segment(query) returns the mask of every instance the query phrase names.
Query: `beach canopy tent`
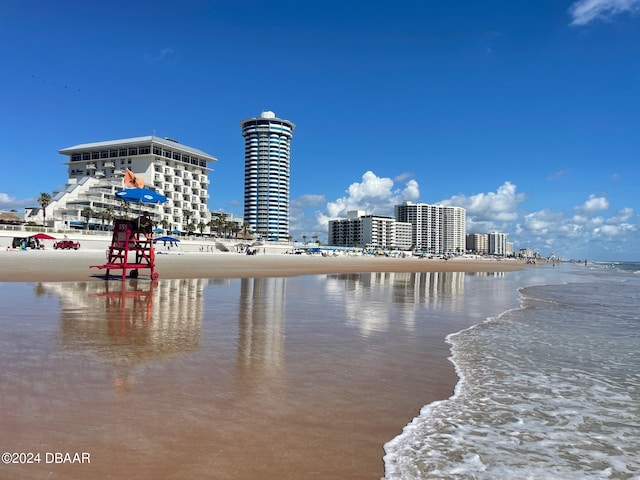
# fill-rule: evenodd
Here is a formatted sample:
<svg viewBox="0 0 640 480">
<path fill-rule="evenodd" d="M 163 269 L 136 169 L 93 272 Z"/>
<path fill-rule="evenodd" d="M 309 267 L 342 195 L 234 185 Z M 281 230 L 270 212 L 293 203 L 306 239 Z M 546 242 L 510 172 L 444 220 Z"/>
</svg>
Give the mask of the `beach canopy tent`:
<svg viewBox="0 0 640 480">
<path fill-rule="evenodd" d="M 37 239 L 40 240 L 56 240 L 56 238 L 52 236 L 45 233 L 39 233 L 37 234 L 32 236 L 31 238 Z"/>
</svg>

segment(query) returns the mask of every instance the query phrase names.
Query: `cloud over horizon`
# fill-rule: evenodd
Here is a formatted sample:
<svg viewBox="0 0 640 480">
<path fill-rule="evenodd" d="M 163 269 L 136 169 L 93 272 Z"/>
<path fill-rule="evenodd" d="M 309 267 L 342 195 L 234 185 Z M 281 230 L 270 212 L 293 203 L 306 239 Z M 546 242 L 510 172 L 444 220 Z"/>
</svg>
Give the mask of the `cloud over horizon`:
<svg viewBox="0 0 640 480">
<path fill-rule="evenodd" d="M 392 216 L 394 212 L 394 206 L 405 201 L 416 201 L 420 195 L 418 182 L 414 179 L 407 180 L 403 188 L 394 188 L 395 183 L 393 179 L 386 177 L 379 177 L 371 171 L 367 171 L 362 176 L 362 181 L 353 183 L 345 190 L 348 195 L 327 203 L 325 212 L 316 212 L 317 227 L 326 227 L 330 219 L 345 218 L 348 211 L 355 210 L 364 210 L 367 214 L 388 215 Z"/>
<path fill-rule="evenodd" d="M 25 208 L 29 206 L 36 206 L 38 205 L 35 197 L 28 198 L 24 199 L 18 199 L 4 192 L 0 192 L 0 211 L 16 210 L 23 214 L 20 210 Z"/>
</svg>

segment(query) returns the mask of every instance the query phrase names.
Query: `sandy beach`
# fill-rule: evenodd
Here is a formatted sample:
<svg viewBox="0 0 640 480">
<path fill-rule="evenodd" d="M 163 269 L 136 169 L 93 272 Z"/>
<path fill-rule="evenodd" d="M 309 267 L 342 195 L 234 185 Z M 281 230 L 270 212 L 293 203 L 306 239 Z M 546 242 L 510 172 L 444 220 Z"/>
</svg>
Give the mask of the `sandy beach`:
<svg viewBox="0 0 640 480">
<path fill-rule="evenodd" d="M 273 254 L 250 256 L 232 253 L 187 253 L 183 254 L 157 254 L 156 259 L 156 270 L 163 279 L 198 278 L 255 278 L 292 276 L 310 274 L 379 272 L 505 272 L 529 267 L 520 261 L 458 258 L 450 260 L 434 259 L 371 257 L 327 257 L 303 255 Z M 105 278 L 102 270 L 89 268 L 92 265 L 103 265 L 105 261 L 105 252 L 96 250 L 63 251 L 45 250 L 13 251 L 1 250 L 0 255 L 0 282 L 78 281 L 99 280 Z M 141 269 L 140 278 L 149 278 L 149 269 Z M 112 274 L 117 276 L 122 272 L 114 270 Z"/>
</svg>

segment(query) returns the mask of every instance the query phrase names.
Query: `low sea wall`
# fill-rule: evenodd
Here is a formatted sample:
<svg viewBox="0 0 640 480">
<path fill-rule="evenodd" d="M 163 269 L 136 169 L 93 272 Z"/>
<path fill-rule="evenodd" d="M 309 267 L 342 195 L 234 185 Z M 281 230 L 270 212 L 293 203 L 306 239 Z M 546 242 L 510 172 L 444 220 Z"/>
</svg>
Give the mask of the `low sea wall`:
<svg viewBox="0 0 640 480">
<path fill-rule="evenodd" d="M 0 248 L 4 250 L 11 246 L 14 237 L 29 237 L 41 232 L 52 236 L 59 240 L 66 238 L 79 242 L 82 250 L 105 250 L 111 245 L 112 232 L 73 230 L 60 231 L 48 228 L 27 227 L 29 228 L 3 226 L 0 230 Z M 177 237 L 180 241 L 176 243 L 166 242 L 157 242 L 156 251 L 176 254 L 183 253 L 211 253 L 244 252 L 247 244 L 251 245 L 253 242 L 240 239 L 224 239 L 193 235 L 185 237 Z M 249 247 L 259 253 L 273 254 L 282 253 L 293 249 L 293 245 L 286 243 L 260 243 Z M 45 249 L 53 249 L 54 240 L 43 240 Z"/>
</svg>

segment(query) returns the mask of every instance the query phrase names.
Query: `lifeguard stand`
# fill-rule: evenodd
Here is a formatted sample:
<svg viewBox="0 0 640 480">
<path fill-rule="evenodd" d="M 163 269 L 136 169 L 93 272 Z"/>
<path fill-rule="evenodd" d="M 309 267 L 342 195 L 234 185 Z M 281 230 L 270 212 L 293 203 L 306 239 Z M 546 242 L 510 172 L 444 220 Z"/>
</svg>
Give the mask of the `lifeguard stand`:
<svg viewBox="0 0 640 480">
<path fill-rule="evenodd" d="M 112 241 L 107 251 L 107 263 L 103 265 L 94 265 L 89 268 L 106 269 L 105 279 L 108 279 L 110 270 L 122 270 L 122 280 L 126 280 L 127 270 L 131 270 L 130 275 L 131 278 L 137 278 L 139 273 L 138 269 L 150 268 L 150 276 L 152 280 L 156 280 L 159 276 L 155 269 L 155 255 L 151 231 L 141 231 L 136 220 L 115 220 Z"/>
</svg>

